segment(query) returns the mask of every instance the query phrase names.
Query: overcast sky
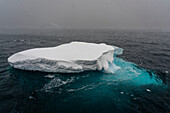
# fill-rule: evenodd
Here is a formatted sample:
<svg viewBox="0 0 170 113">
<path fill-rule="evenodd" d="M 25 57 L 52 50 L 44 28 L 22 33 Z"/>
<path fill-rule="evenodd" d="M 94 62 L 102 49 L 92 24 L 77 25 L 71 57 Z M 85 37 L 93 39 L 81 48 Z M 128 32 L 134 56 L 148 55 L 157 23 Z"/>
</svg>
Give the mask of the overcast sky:
<svg viewBox="0 0 170 113">
<path fill-rule="evenodd" d="M 43 26 L 41 27 L 55 26 L 59 28 L 97 28 L 102 29 L 106 28 L 117 29 L 170 29 L 170 0 L 0 0 L 0 27 L 15 26 Z"/>
</svg>

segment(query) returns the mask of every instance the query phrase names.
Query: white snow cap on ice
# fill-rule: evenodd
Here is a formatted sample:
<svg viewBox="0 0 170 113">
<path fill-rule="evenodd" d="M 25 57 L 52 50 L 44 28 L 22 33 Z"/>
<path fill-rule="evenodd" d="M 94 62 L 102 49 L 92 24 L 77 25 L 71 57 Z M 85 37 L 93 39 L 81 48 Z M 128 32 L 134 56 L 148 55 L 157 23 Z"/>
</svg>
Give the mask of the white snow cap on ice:
<svg viewBox="0 0 170 113">
<path fill-rule="evenodd" d="M 18 69 L 35 71 L 50 72 L 69 73 L 73 73 L 91 70 L 101 70 L 108 71 L 109 65 L 109 63 L 112 63 L 114 59 L 114 54 L 122 54 L 123 50 L 123 49 L 113 46 L 104 44 L 104 43 L 99 44 L 82 42 L 72 42 L 67 44 L 63 44 L 59 46 L 54 47 L 40 48 L 31 49 L 20 52 L 13 55 L 8 58 L 8 62 L 9 62 L 11 66 Z M 113 68 L 116 68 L 113 70 L 119 69 L 119 67 L 115 65 L 112 64 Z"/>
</svg>

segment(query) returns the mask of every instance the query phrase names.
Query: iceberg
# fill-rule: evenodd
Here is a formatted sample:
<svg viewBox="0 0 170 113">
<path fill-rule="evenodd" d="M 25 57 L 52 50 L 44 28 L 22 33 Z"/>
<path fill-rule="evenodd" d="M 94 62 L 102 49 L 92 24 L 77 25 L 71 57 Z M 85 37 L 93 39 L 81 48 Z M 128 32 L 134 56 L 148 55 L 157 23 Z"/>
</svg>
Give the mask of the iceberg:
<svg viewBox="0 0 170 113">
<path fill-rule="evenodd" d="M 107 45 L 105 43 L 95 44 L 97 43 L 77 42 L 76 41 L 70 43 L 64 44 L 54 47 L 40 48 L 36 48 L 23 51 L 14 54 L 8 58 L 8 61 L 11 66 L 15 68 L 23 70 L 36 71 L 48 72 L 61 73 L 77 73 L 81 72 L 86 71 L 100 70 L 106 72 L 110 72 L 109 65 L 112 64 L 112 67 L 114 71 L 120 69 L 120 67 L 115 65 L 114 66 L 113 60 L 114 62 L 114 56 L 117 55 L 122 54 L 123 50 L 123 49 L 120 48 L 115 46 Z"/>
</svg>

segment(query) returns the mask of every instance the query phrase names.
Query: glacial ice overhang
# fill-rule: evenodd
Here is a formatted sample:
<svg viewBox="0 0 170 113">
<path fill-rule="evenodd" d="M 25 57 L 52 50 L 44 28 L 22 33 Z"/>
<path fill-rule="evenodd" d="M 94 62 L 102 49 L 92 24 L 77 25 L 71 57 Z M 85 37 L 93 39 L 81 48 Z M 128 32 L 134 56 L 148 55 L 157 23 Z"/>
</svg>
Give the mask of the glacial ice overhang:
<svg viewBox="0 0 170 113">
<path fill-rule="evenodd" d="M 31 49 L 20 52 L 13 55 L 8 58 L 8 62 L 9 62 L 11 66 L 18 69 L 34 71 L 50 72 L 63 73 L 76 73 L 84 71 L 99 70 L 101 70 L 107 72 L 109 71 L 109 64 L 113 63 L 112 64 L 112 67 L 114 71 L 121 68 L 113 64 L 114 56 L 117 55 L 122 54 L 123 50 L 123 49 L 113 46 L 104 44 L 104 43 L 99 44 L 82 42 L 72 42 L 67 44 L 63 44 L 59 46 L 54 47 L 40 48 Z"/>
</svg>

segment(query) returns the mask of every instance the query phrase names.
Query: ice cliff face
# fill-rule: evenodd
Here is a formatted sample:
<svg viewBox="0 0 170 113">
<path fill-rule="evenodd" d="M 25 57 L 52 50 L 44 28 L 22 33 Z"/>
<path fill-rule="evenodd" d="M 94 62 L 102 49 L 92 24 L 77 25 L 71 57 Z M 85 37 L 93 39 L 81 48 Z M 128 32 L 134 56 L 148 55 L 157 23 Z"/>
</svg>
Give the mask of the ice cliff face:
<svg viewBox="0 0 170 113">
<path fill-rule="evenodd" d="M 93 70 L 102 70 L 106 72 L 109 72 L 109 66 L 112 62 L 112 68 L 115 68 L 115 70 L 119 69 L 119 67 L 113 64 L 114 59 L 114 55 L 120 54 L 124 51 L 120 48 L 114 46 L 103 44 L 105 43 L 100 44 L 81 42 L 70 42 L 72 43 L 64 44 L 59 46 L 53 47 L 43 48 L 39 48 L 31 49 L 17 53 L 9 57 L 8 60 L 11 66 L 18 69 L 34 71 L 50 72 L 63 73 L 76 73 L 84 71 Z"/>
</svg>

